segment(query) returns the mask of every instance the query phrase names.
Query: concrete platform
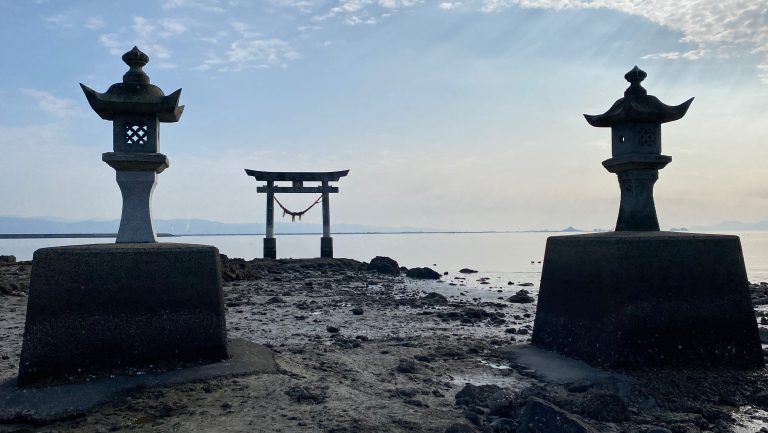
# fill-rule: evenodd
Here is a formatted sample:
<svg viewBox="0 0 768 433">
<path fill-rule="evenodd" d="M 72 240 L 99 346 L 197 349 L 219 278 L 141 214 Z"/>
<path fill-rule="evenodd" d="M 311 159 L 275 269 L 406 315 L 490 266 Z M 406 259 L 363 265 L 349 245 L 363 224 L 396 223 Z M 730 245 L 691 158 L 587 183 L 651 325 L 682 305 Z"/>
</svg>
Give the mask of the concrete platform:
<svg viewBox="0 0 768 433">
<path fill-rule="evenodd" d="M 764 363 L 739 238 L 735 236 L 664 232 L 612 232 L 608 233 L 550 237 L 547 243 L 537 310 L 531 344 L 601 366 L 618 368 L 675 367 L 709 368 L 722 366 L 747 368 L 762 367 Z"/>
<path fill-rule="evenodd" d="M 217 361 L 227 358 L 226 331 L 218 250 L 212 246 L 163 243 L 142 243 L 138 244 L 103 244 L 45 248 L 35 251 L 19 372 L 19 384 L 24 386 L 81 380 L 85 378 L 119 372 L 126 369 L 148 365 Z"/>
<path fill-rule="evenodd" d="M 158 373 L 112 377 L 85 383 L 68 384 L 46 387 L 18 388 L 14 380 L 0 383 L 0 423 L 21 423 L 44 424 L 83 415 L 97 406 L 106 402 L 118 395 L 138 389 L 178 384 L 222 377 L 256 374 L 271 374 L 278 373 L 278 367 L 270 350 L 264 346 L 243 340 L 230 340 L 229 347 L 231 358 L 225 361 Z"/>
</svg>

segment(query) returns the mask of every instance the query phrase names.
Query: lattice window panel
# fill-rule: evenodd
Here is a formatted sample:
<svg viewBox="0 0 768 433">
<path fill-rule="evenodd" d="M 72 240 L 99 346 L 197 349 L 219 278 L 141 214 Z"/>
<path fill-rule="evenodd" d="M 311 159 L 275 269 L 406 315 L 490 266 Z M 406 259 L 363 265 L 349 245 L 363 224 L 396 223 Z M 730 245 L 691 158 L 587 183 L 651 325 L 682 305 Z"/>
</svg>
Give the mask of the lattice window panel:
<svg viewBox="0 0 768 433">
<path fill-rule="evenodd" d="M 126 144 L 130 145 L 137 144 L 146 144 L 148 139 L 148 126 L 144 124 L 130 124 L 126 126 Z"/>
<path fill-rule="evenodd" d="M 648 128 L 641 128 L 638 133 L 638 144 L 643 147 L 652 147 L 655 143 L 655 135 L 653 130 Z"/>
</svg>

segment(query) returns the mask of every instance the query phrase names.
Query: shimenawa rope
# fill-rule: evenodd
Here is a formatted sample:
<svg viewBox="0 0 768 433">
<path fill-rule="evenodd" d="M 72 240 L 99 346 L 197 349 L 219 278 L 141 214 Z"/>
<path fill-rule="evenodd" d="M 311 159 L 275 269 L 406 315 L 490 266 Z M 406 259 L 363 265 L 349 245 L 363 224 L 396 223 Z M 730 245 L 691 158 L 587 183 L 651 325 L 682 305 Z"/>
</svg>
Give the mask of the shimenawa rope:
<svg viewBox="0 0 768 433">
<path fill-rule="evenodd" d="M 298 217 L 300 221 L 302 216 L 316 205 L 322 200 L 322 195 L 317 198 L 317 200 L 304 210 L 299 212 L 293 212 L 288 209 L 278 200 L 276 196 L 273 197 L 275 201 L 283 211 L 283 218 L 286 214 L 292 216 L 292 222 L 295 222 L 295 218 Z"/>
</svg>

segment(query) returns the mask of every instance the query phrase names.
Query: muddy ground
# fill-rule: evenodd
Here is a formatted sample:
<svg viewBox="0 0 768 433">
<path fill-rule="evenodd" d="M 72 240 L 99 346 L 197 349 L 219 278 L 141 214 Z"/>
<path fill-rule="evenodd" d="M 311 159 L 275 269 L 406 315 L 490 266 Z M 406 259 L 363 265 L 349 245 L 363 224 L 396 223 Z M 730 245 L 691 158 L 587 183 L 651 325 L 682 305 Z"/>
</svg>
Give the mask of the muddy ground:
<svg viewBox="0 0 768 433">
<path fill-rule="evenodd" d="M 747 432 L 768 431 L 768 377 L 764 370 L 755 372 L 729 371 L 707 372 L 666 371 L 641 374 L 607 374 L 569 382 L 552 378 L 534 362 L 509 356 L 509 344 L 524 345 L 529 341 L 536 304 L 508 301 L 536 298 L 538 281 L 509 281 L 498 276 L 450 271 L 439 280 L 419 280 L 367 271 L 365 264 L 350 260 L 280 260 L 274 261 L 225 259 L 223 275 L 229 335 L 271 346 L 281 370 L 279 374 L 234 377 L 132 392 L 121 396 L 81 417 L 46 425 L 0 424 L 0 432 L 97 432 L 120 431 L 151 432 L 513 432 L 543 431 L 652 433 Z M 0 295 L 0 381 L 15 376 L 20 352 L 30 263 L 0 265 L 0 278 L 14 281 L 14 291 Z M 753 285 L 758 320 L 767 314 L 760 300 L 768 299 L 768 285 Z"/>
</svg>

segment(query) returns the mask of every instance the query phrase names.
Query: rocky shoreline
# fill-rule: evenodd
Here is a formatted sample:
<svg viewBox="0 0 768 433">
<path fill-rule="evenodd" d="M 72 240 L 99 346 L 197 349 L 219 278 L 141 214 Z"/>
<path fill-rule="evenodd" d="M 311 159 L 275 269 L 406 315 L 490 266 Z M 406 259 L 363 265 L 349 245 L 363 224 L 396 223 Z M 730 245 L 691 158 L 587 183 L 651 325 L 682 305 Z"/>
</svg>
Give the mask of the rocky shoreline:
<svg viewBox="0 0 768 433">
<path fill-rule="evenodd" d="M 377 258 L 368 263 L 345 259 L 245 260 L 221 256 L 229 335 L 267 345 L 275 352 L 280 374 L 233 377 L 136 391 L 123 396 L 80 417 L 44 425 L 0 424 L 0 432 L 210 431 L 215 432 L 432 432 L 439 433 L 484 432 L 604 432 L 627 433 L 768 432 L 768 374 L 764 371 L 707 371 L 604 372 L 553 354 L 529 348 L 538 281 L 512 281 L 470 270 L 403 270 L 393 259 Z M 0 380 L 9 380 L 16 375 L 31 263 L 5 259 L 0 264 Z M 751 284 L 757 319 L 768 325 L 768 283 Z M 767 327 L 761 326 L 761 337 L 768 343 Z"/>
</svg>

